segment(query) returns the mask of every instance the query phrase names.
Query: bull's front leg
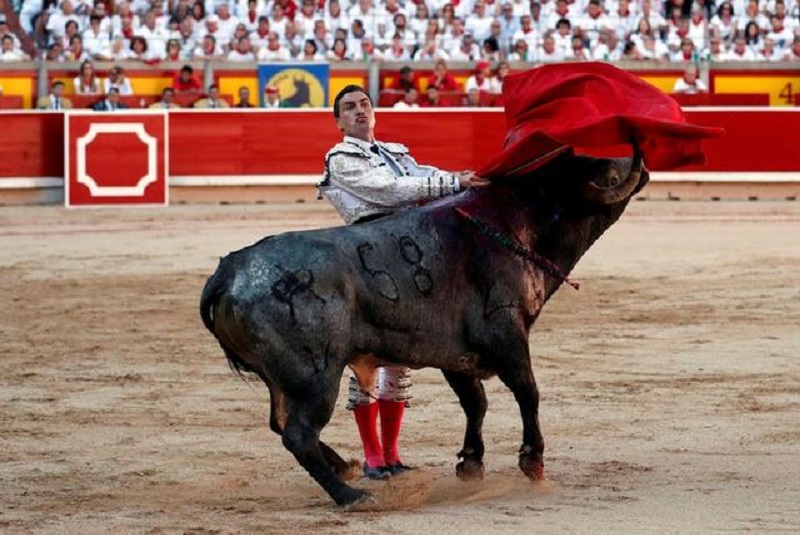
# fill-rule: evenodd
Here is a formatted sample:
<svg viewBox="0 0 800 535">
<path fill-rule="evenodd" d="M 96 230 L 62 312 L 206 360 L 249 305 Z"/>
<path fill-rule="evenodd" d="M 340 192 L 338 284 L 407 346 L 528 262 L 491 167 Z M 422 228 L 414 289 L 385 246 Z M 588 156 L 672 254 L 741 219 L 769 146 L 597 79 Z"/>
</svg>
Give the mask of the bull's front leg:
<svg viewBox="0 0 800 535">
<path fill-rule="evenodd" d="M 520 409 L 523 426 L 523 443 L 520 449 L 519 460 L 520 469 L 532 480 L 544 480 L 543 454 L 544 450 L 544 443 L 538 419 L 539 394 L 531 366 L 529 354 L 527 348 L 507 365 L 498 370 L 498 376 L 501 380 L 513 393 Z"/>
<path fill-rule="evenodd" d="M 482 427 L 487 407 L 487 401 L 482 383 L 479 379 L 459 372 L 449 371 L 443 371 L 443 375 L 458 397 L 467 419 L 463 448 L 458 455 L 460 461 L 456 467 L 456 473 L 460 480 L 470 480 L 483 479 L 485 470 L 483 462 L 484 450 L 484 443 L 482 437 Z"/>
</svg>

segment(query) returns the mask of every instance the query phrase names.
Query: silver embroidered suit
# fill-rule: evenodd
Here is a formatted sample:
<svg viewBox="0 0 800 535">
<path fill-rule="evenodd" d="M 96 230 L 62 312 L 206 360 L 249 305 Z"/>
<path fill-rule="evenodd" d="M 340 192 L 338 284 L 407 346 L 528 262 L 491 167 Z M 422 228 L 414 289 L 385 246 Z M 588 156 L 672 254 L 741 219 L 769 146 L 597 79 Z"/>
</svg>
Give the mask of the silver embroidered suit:
<svg viewBox="0 0 800 535">
<path fill-rule="evenodd" d="M 431 166 L 420 165 L 410 156 L 407 148 L 401 144 L 377 142 L 373 143 L 346 136 L 342 142 L 334 146 L 326 155 L 324 180 L 318 185 L 320 195 L 330 201 L 348 225 L 365 218 L 386 215 L 424 200 L 442 197 L 459 191 L 459 174 L 443 171 Z M 347 409 L 353 410 L 357 405 L 370 403 L 374 399 L 409 402 L 410 398 L 411 377 L 408 368 L 399 366 L 385 366 L 376 370 L 376 377 L 368 391 L 361 388 L 354 374 L 350 377 Z"/>
</svg>

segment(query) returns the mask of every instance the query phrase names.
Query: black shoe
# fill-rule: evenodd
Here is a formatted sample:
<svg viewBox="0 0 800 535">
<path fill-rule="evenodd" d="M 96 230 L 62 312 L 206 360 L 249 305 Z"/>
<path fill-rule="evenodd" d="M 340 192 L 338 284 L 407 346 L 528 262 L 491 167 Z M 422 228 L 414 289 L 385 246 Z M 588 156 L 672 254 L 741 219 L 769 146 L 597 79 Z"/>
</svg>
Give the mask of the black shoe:
<svg viewBox="0 0 800 535">
<path fill-rule="evenodd" d="M 416 470 L 416 468 L 405 465 L 400 462 L 388 465 L 386 468 L 392 476 L 394 476 L 410 471 Z"/>
<path fill-rule="evenodd" d="M 383 466 L 375 467 L 369 467 L 366 462 L 363 465 L 363 473 L 364 477 L 374 480 L 386 480 L 390 478 L 393 474 L 388 467 Z"/>
</svg>

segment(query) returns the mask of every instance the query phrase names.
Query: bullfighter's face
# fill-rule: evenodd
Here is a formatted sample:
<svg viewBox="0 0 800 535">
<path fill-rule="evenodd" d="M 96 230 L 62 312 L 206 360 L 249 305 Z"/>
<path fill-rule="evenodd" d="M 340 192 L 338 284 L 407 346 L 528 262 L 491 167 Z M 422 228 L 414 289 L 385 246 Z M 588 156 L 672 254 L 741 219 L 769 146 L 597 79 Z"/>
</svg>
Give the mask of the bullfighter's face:
<svg viewBox="0 0 800 535">
<path fill-rule="evenodd" d="M 375 118 L 373 108 L 368 96 L 364 92 L 355 92 L 346 94 L 340 101 L 339 118 L 336 120 L 338 128 L 342 131 L 344 135 L 370 142 L 374 142 L 374 136 Z"/>
</svg>

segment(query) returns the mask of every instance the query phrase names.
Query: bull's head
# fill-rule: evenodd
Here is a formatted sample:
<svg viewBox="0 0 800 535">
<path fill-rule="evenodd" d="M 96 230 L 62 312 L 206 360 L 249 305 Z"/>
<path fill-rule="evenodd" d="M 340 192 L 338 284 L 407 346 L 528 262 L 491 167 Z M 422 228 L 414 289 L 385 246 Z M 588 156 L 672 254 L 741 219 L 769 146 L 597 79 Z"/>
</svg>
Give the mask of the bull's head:
<svg viewBox="0 0 800 535">
<path fill-rule="evenodd" d="M 642 156 L 638 149 L 634 148 L 633 158 L 622 160 L 605 160 L 605 165 L 601 165 L 599 176 L 597 173 L 584 183 L 581 189 L 581 193 L 584 199 L 593 204 L 612 205 L 628 199 L 634 194 L 643 188 L 649 179 L 649 175 L 644 167 Z"/>
</svg>

